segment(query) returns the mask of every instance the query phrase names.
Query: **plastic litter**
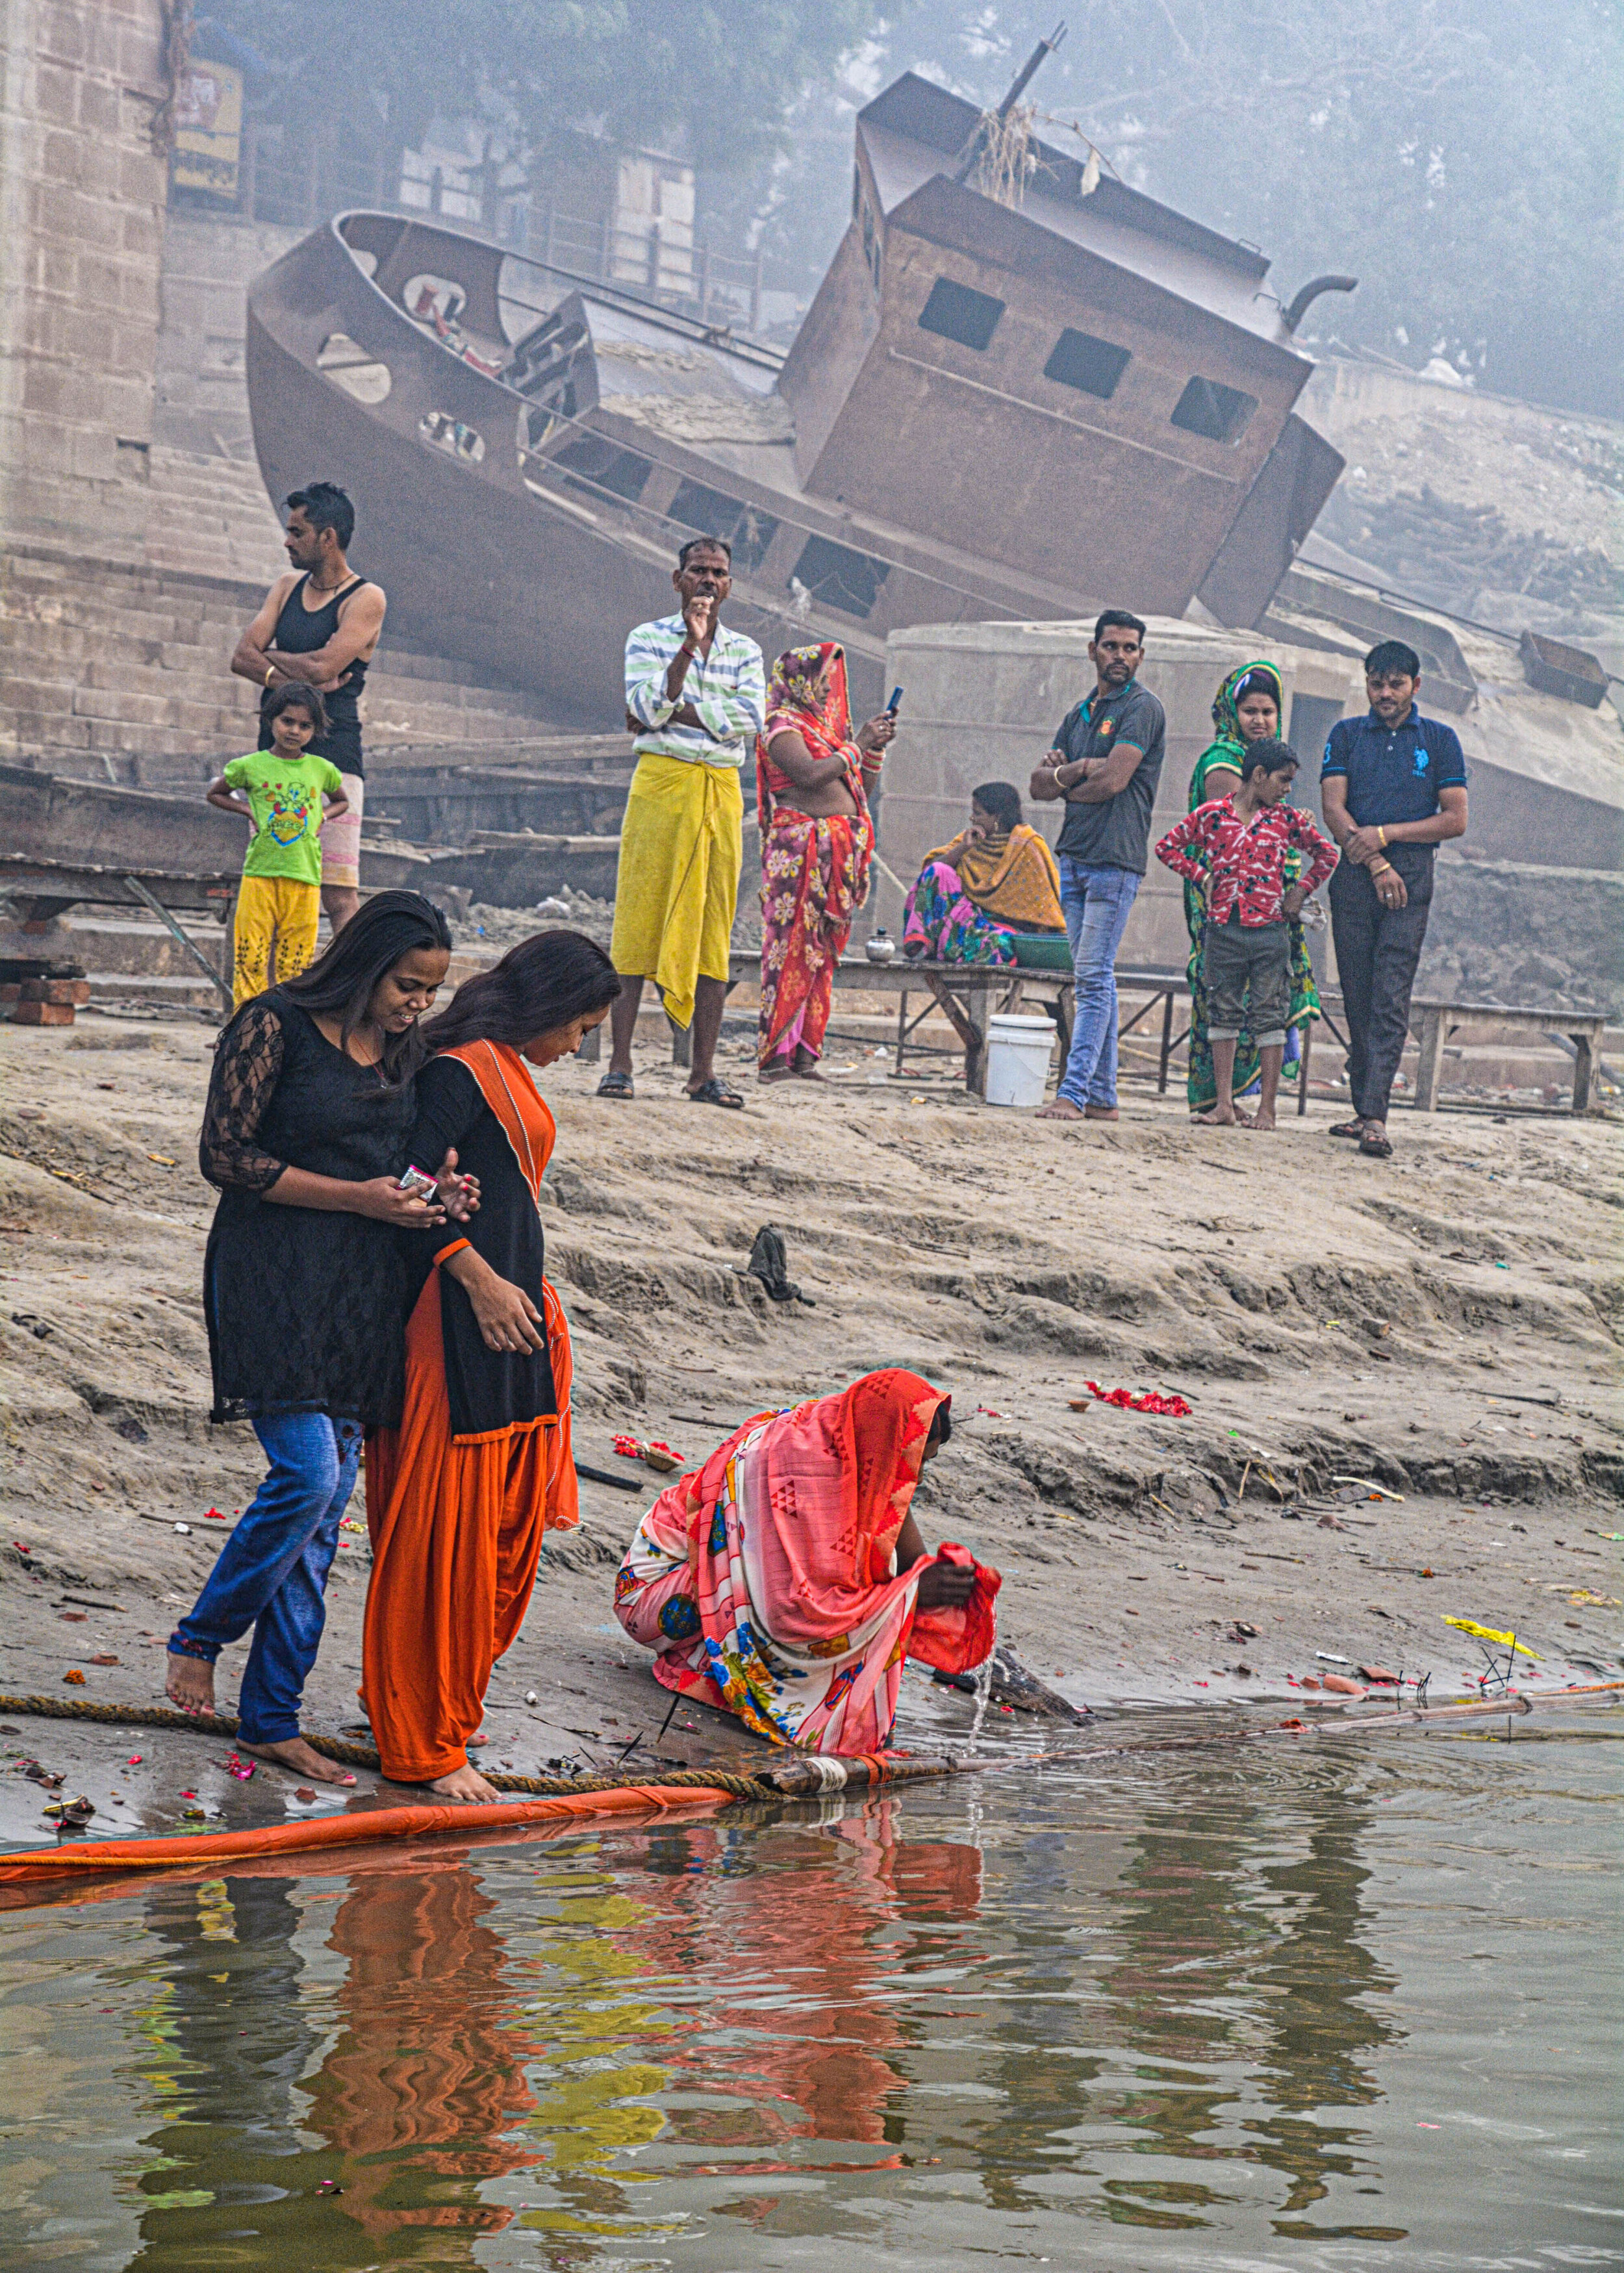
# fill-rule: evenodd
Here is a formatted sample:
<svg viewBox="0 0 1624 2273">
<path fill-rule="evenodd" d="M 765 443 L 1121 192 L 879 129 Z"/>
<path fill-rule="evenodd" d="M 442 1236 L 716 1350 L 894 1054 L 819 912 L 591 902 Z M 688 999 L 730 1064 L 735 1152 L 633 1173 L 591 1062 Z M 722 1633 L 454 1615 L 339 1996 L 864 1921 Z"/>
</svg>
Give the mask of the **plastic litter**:
<svg viewBox="0 0 1624 2273">
<path fill-rule="evenodd" d="M 1468 1618 L 1446 1616 L 1442 1621 L 1452 1627 L 1525 1655 L 1534 1662 L 1538 1662 L 1538 1654 L 1517 1639 L 1514 1632 L 1494 1630 Z"/>
<path fill-rule="evenodd" d="M 1373 1498 L 1403 1504 L 1404 1496 L 1381 1486 L 1372 1480 L 1351 1475 L 1333 1475 L 1330 1480 L 1333 1484 L 1358 1486 L 1365 1489 Z"/>
<path fill-rule="evenodd" d="M 63 1682 L 68 1685 L 79 1686 L 86 1685 L 86 1676 L 82 1670 L 76 1669 L 65 1670 L 63 1676 Z"/>
</svg>

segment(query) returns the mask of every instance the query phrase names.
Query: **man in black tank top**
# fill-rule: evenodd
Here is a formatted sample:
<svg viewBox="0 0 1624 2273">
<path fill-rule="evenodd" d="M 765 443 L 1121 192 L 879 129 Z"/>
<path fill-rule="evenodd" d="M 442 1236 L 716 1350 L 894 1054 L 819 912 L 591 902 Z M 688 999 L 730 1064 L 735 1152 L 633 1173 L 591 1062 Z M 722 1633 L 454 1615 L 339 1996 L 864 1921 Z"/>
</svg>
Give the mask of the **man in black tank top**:
<svg viewBox="0 0 1624 2273">
<path fill-rule="evenodd" d="M 335 934 L 355 912 L 358 904 L 358 854 L 364 790 L 359 699 L 382 627 L 387 602 L 381 587 L 351 572 L 346 556 L 355 527 L 354 507 L 347 494 L 334 484 L 317 481 L 288 497 L 285 544 L 292 569 L 279 578 L 233 654 L 231 671 L 259 686 L 263 701 L 276 686 L 296 679 L 320 689 L 330 729 L 311 749 L 336 767 L 343 777 L 349 811 L 322 829 L 323 904 Z M 271 737 L 262 720 L 258 747 L 271 747 Z"/>
</svg>

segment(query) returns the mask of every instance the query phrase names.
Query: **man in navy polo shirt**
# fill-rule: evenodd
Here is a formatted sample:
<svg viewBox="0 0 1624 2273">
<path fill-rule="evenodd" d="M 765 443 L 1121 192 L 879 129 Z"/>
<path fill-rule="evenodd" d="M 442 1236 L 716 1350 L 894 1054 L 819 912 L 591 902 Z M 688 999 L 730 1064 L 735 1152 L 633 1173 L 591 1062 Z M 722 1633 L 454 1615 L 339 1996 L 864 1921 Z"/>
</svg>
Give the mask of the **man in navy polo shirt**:
<svg viewBox="0 0 1624 2273">
<path fill-rule="evenodd" d="M 1437 844 L 1464 834 L 1467 824 L 1467 773 L 1459 739 L 1449 726 L 1421 716 L 1415 707 L 1421 668 L 1416 651 L 1396 640 L 1373 647 L 1364 664 L 1371 709 L 1364 717 L 1338 721 L 1327 742 L 1321 777 L 1324 822 L 1343 855 L 1329 886 L 1333 934 L 1351 1045 L 1348 1069 L 1354 1116 L 1329 1133 L 1357 1140 L 1366 1156 L 1390 1158 L 1386 1123 L 1391 1089 L 1407 1037 L 1411 992 L 1426 934 Z"/>
</svg>

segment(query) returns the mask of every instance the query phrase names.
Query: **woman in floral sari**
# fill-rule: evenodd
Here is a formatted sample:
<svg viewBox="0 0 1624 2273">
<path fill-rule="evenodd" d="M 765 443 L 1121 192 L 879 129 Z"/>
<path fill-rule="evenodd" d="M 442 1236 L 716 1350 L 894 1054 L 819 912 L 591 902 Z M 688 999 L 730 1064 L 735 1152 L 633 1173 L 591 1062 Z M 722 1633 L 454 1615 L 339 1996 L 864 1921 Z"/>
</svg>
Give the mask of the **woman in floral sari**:
<svg viewBox="0 0 1624 2273">
<path fill-rule="evenodd" d="M 615 1613 L 630 1636 L 656 1651 L 655 1677 L 665 1686 L 733 1714 L 767 1741 L 848 1756 L 875 1753 L 889 1742 L 906 1655 L 945 1671 L 969 1671 L 992 1654 L 999 1575 L 951 1543 L 929 1557 L 909 1508 L 922 1466 L 950 1435 L 949 1399 L 912 1372 L 894 1369 L 864 1377 L 842 1393 L 745 1422 L 696 1473 L 676 1482 L 645 1513 L 616 1580 Z"/>
<path fill-rule="evenodd" d="M 1249 743 L 1279 735 L 1283 713 L 1283 686 L 1278 669 L 1269 661 L 1254 661 L 1227 674 L 1211 706 L 1216 738 L 1197 760 L 1191 778 L 1186 811 L 1222 799 L 1239 787 L 1245 749 Z M 1187 967 L 1192 1001 L 1187 1061 L 1187 1099 L 1192 1114 L 1208 1114 L 1216 1104 L 1217 1091 L 1208 1031 L 1209 1009 L 1201 968 L 1205 923 L 1205 904 L 1195 886 L 1184 884 L 1184 905 L 1191 947 Z M 1321 1014 L 1301 919 L 1291 919 L 1288 926 L 1291 962 L 1291 997 L 1283 1078 L 1296 1078 L 1301 1058 L 1300 1031 Z M 1254 1037 L 1244 1026 L 1237 1041 L 1233 1090 L 1236 1099 L 1258 1088 L 1261 1063 Z M 1299 881 L 1300 857 L 1293 851 L 1286 856 L 1285 882 Z"/>
<path fill-rule="evenodd" d="M 763 930 L 758 1077 L 769 1082 L 793 1076 L 813 1080 L 831 1009 L 834 973 L 856 912 L 865 899 L 873 835 L 865 791 L 896 729 L 894 716 L 883 713 L 851 736 L 843 649 L 827 642 L 781 655 L 768 688 L 765 724 L 758 746 L 759 817 L 761 834 Z"/>
</svg>

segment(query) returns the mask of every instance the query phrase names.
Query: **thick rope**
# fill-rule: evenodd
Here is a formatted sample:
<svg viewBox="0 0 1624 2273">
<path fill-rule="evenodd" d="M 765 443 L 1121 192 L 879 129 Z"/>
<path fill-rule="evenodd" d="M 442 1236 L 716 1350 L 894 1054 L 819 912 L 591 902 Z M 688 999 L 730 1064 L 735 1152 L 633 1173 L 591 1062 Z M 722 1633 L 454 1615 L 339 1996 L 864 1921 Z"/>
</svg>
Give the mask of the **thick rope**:
<svg viewBox="0 0 1624 2273">
<path fill-rule="evenodd" d="M 190 1714 L 168 1707 L 146 1705 L 124 1707 L 48 1696 L 0 1696 L 0 1713 L 125 1725 L 170 1728 L 207 1736 L 236 1737 L 240 1727 L 236 1717 L 229 1714 Z M 598 1774 L 576 1778 L 526 1776 L 481 1771 L 486 1782 L 497 1789 L 543 1797 L 612 1790 L 647 1785 L 648 1774 Z M 661 1768 L 659 1781 L 663 1786 L 721 1789 L 742 1799 L 757 1800 L 774 1796 L 769 1786 L 755 1779 L 721 1770 Z M 317 1752 L 344 1765 L 381 1772 L 380 1758 L 373 1748 L 337 1739 L 308 1736 L 303 1739 Z"/>
</svg>

